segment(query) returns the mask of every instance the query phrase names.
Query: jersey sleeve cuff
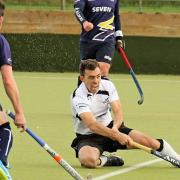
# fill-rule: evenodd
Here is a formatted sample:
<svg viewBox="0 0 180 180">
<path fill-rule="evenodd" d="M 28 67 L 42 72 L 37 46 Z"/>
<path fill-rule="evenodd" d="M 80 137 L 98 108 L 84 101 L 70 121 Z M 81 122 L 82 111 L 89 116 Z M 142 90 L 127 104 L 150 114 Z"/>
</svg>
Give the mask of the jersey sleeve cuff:
<svg viewBox="0 0 180 180">
<path fill-rule="evenodd" d="M 121 30 L 117 30 L 115 33 L 115 37 L 117 38 L 118 37 L 123 37 L 123 34 Z"/>
</svg>

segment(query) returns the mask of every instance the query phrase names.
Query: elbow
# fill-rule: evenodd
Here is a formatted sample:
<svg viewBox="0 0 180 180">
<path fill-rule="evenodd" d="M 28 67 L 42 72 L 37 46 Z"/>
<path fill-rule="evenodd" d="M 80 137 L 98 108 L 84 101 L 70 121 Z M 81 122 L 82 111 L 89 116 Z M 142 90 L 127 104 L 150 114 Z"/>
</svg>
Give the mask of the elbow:
<svg viewBox="0 0 180 180">
<path fill-rule="evenodd" d="M 3 83 L 6 90 L 8 87 L 11 87 L 12 83 L 10 80 L 6 79 L 3 81 Z"/>
<path fill-rule="evenodd" d="M 5 80 L 7 81 L 3 81 L 4 87 L 7 94 L 8 95 L 11 93 L 9 92 L 16 91 L 17 91 L 16 86 L 11 80 Z"/>
</svg>

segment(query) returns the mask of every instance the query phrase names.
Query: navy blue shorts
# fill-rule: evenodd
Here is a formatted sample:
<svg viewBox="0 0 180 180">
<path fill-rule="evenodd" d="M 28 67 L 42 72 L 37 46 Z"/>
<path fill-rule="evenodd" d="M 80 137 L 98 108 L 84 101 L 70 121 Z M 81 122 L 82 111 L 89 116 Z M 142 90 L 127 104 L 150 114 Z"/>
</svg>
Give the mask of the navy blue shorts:
<svg viewBox="0 0 180 180">
<path fill-rule="evenodd" d="M 76 156 L 77 157 L 78 157 L 78 153 L 80 149 L 84 146 L 89 145 L 87 146 L 97 147 L 95 148 L 99 149 L 101 155 L 104 151 L 111 152 L 115 152 L 119 149 L 127 149 L 127 146 L 125 145 L 123 145 L 116 141 L 113 141 L 112 139 L 99 135 L 95 134 L 85 135 L 81 135 L 77 134 L 77 136 L 73 141 L 71 145 L 71 147 L 75 150 Z M 133 129 L 126 127 L 123 123 L 119 129 L 120 132 L 128 135 Z M 107 126 L 110 128 L 112 128 L 113 124 L 113 122 L 112 122 Z"/>
<path fill-rule="evenodd" d="M 112 60 L 114 55 L 115 49 L 115 45 L 113 41 L 109 41 L 111 42 L 103 42 L 99 43 L 95 42 L 80 42 L 80 56 L 81 60 L 91 59 L 95 59 L 99 62 L 104 62 L 110 64 L 112 63 Z"/>
<path fill-rule="evenodd" d="M 13 139 L 10 126 L 9 123 L 9 122 L 6 123 L 0 126 L 0 159 L 5 166 L 7 165 L 7 160 L 9 152 L 12 146 L 13 140 Z"/>
</svg>

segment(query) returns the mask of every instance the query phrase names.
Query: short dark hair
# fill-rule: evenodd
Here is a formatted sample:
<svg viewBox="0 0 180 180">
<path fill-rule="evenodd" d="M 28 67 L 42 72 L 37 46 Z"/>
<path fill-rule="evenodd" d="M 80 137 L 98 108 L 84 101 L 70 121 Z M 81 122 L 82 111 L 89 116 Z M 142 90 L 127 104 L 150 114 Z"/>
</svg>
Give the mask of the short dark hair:
<svg viewBox="0 0 180 180">
<path fill-rule="evenodd" d="M 80 62 L 79 71 L 81 76 L 84 76 L 85 72 L 85 70 L 94 70 L 98 67 L 99 69 L 100 67 L 98 63 L 95 59 L 88 59 L 86 60 L 82 60 L 81 64 Z"/>
<path fill-rule="evenodd" d="M 4 16 L 5 5 L 3 1 L 1 0 L 0 1 L 0 16 Z"/>
</svg>

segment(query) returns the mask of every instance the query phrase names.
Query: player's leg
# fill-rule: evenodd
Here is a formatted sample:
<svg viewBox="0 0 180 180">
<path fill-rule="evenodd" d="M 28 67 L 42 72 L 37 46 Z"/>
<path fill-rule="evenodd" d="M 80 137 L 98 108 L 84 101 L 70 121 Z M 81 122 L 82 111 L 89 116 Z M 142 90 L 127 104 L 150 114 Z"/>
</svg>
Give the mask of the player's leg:
<svg viewBox="0 0 180 180">
<path fill-rule="evenodd" d="M 101 74 L 103 76 L 107 77 L 108 76 L 111 65 L 107 63 L 103 62 L 98 62 L 100 66 Z"/>
<path fill-rule="evenodd" d="M 98 136 L 96 136 L 85 138 L 81 136 L 80 139 L 78 137 L 74 139 L 72 144 L 71 146 L 75 149 L 76 153 L 76 157 L 78 157 L 80 162 L 82 166 L 86 167 L 91 168 L 106 166 L 121 166 L 125 163 L 124 162 L 121 157 L 115 156 L 111 156 L 113 155 L 107 156 L 101 154 L 104 152 L 104 148 L 107 152 L 109 147 L 110 148 L 111 145 L 107 143 L 107 139 L 110 140 L 110 139 L 102 137 L 97 135 Z M 112 152 L 111 150 L 110 152 Z"/>
<path fill-rule="evenodd" d="M 162 153 L 163 154 L 171 156 L 179 160 L 180 160 L 180 158 L 178 154 L 176 152 L 171 146 L 171 145 L 166 142 L 165 140 L 161 139 L 155 139 L 150 136 L 136 130 L 132 130 L 129 134 L 129 135 L 134 141 L 138 143 L 146 146 L 156 150 Z"/>
<path fill-rule="evenodd" d="M 114 54 L 115 50 L 115 47 L 113 42 L 107 42 L 103 43 L 99 45 L 98 44 L 98 49 L 96 53 L 96 59 L 99 63 L 100 65 L 101 75 L 104 76 L 108 76 Z"/>
<path fill-rule="evenodd" d="M 7 158 L 10 150 L 12 146 L 12 142 L 13 140 L 10 126 L 9 122 L 8 122 L 4 112 L 2 111 L 2 107 L 1 105 L 0 116 L 0 164 L 1 172 L 3 171 L 6 175 L 9 178 L 7 179 L 11 179 L 10 175 L 8 171 L 5 166 L 7 166 Z"/>
<path fill-rule="evenodd" d="M 160 148 L 160 142 L 157 140 L 151 137 L 150 136 L 145 134 L 141 132 L 136 130 L 132 130 L 129 134 L 130 137 L 136 142 L 143 145 L 151 148 L 156 150 Z"/>
<path fill-rule="evenodd" d="M 95 43 L 85 42 L 80 42 L 80 57 L 81 61 L 89 59 L 96 59 L 96 50 L 97 52 L 96 48 L 96 44 Z M 78 77 L 78 80 L 77 87 L 81 84 L 82 80 L 81 82 L 80 77 Z"/>
<path fill-rule="evenodd" d="M 90 168 L 94 168 L 100 165 L 100 163 L 101 163 L 99 158 L 100 156 L 100 152 L 98 148 L 86 145 L 82 147 L 79 150 L 78 154 L 79 160 L 82 166 Z"/>
<path fill-rule="evenodd" d="M 105 155 L 101 155 L 101 154 L 98 148 L 91 146 L 83 146 L 79 151 L 79 160 L 84 167 L 93 168 L 105 166 L 120 166 L 124 165 L 124 162 L 121 157 L 112 155 L 107 156 Z"/>
<path fill-rule="evenodd" d="M 132 129 L 129 128 L 124 125 L 124 122 L 119 129 L 119 131 L 128 135 L 136 142 L 145 146 L 149 147 L 158 151 L 165 155 L 168 155 L 177 159 L 180 160 L 180 157 L 176 152 L 171 146 L 171 145 L 166 142 L 165 140 L 161 139 L 155 139 L 148 135 L 136 130 Z M 118 143 L 117 145 L 117 149 L 127 149 L 125 148 L 131 149 L 135 147 L 130 147 L 123 146 Z"/>
</svg>

